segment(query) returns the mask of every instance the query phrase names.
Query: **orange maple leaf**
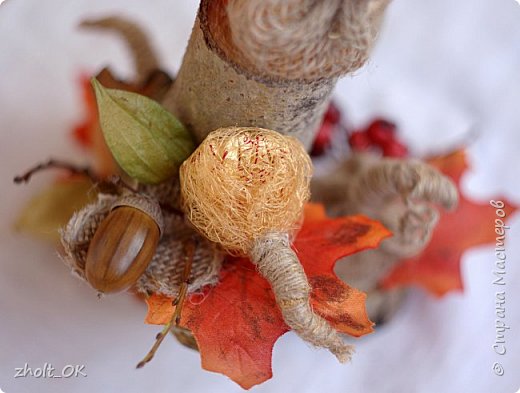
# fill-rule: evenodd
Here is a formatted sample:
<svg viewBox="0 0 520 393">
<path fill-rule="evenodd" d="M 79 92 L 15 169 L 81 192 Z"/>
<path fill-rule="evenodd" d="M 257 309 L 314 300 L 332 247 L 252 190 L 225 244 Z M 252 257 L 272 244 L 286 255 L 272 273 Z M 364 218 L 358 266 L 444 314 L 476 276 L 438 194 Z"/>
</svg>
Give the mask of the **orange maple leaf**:
<svg viewBox="0 0 520 393">
<path fill-rule="evenodd" d="M 202 368 L 224 374 L 246 389 L 272 378 L 271 360 L 273 347 L 277 339 L 289 330 L 282 317 L 269 283 L 257 272 L 255 267 L 247 258 L 233 258 L 229 257 L 223 265 L 219 283 L 206 294 L 201 302 L 196 294 L 188 298 L 184 305 L 180 324 L 193 332 L 201 354 Z M 334 219 L 327 218 L 322 206 L 309 204 L 306 209 L 305 222 L 294 242 L 293 248 L 298 255 L 312 287 L 311 304 L 315 311 L 329 321 L 332 326 L 342 333 L 357 337 L 373 332 L 373 324 L 368 318 L 365 307 L 366 294 L 350 287 L 337 278 L 333 270 L 335 263 L 338 259 L 364 249 L 377 247 L 384 238 L 390 236 L 390 232 L 378 222 L 362 216 L 357 216 Z M 172 298 L 152 294 L 147 300 L 149 310 L 145 321 L 150 324 L 167 324 L 173 315 Z"/>
<path fill-rule="evenodd" d="M 409 259 L 404 260 L 395 267 L 381 283 L 382 287 L 387 288 L 406 285 L 416 285 L 424 288 L 436 296 L 440 297 L 451 291 L 463 291 L 463 282 L 461 274 L 461 257 L 465 250 L 478 245 L 491 244 L 496 243 L 495 222 L 496 217 L 495 209 L 487 203 L 477 203 L 467 199 L 460 190 L 460 179 L 468 167 L 465 152 L 460 150 L 447 155 L 429 159 L 427 162 L 451 178 L 458 185 L 460 198 L 458 209 L 453 212 L 442 213 L 438 224 L 432 236 L 431 241 L 421 254 Z M 504 210 L 507 218 L 516 210 L 516 206 L 501 198 L 492 198 L 505 202 Z"/>
</svg>

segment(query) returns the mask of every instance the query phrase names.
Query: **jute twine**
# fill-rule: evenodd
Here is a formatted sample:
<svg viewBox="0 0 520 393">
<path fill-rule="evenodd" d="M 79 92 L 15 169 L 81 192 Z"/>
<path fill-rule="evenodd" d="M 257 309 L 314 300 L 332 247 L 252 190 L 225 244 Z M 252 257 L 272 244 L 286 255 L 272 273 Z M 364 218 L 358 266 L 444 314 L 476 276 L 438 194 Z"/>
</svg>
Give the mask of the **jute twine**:
<svg viewBox="0 0 520 393">
<path fill-rule="evenodd" d="M 212 132 L 192 155 L 181 167 L 180 173 L 183 207 L 188 218 L 199 231 L 231 253 L 248 254 L 261 273 L 270 283 L 285 322 L 306 341 L 314 345 L 327 348 L 342 362 L 348 361 L 353 349 L 344 343 L 337 332 L 322 318 L 313 312 L 309 299 L 311 289 L 304 271 L 296 255 L 290 247 L 289 235 L 299 226 L 304 204 L 309 196 L 309 182 L 312 169 L 311 162 L 301 143 L 290 137 L 283 136 L 273 131 L 263 129 L 230 127 Z"/>
<path fill-rule="evenodd" d="M 291 248 L 287 234 L 281 233 L 269 233 L 256 241 L 250 252 L 251 258 L 261 273 L 270 283 L 285 321 L 301 338 L 313 345 L 329 349 L 341 363 L 350 360 L 354 350 L 352 346 L 345 344 L 337 331 L 332 328 L 325 319 L 314 313 L 310 305 L 309 300 L 311 289 L 304 271 L 295 253 Z"/>
<path fill-rule="evenodd" d="M 193 261 L 188 292 L 192 293 L 217 282 L 224 255 L 215 245 L 197 234 L 191 226 L 185 222 L 183 218 L 176 213 L 172 213 L 169 209 L 163 209 L 162 214 L 164 219 L 163 228 L 163 234 L 155 254 L 147 269 L 134 286 L 135 290 L 142 293 L 155 293 L 173 297 L 177 295 L 182 278 L 184 263 L 183 243 L 186 239 L 196 237 L 197 243 Z M 62 243 L 64 250 L 64 260 L 79 277 L 85 279 L 85 262 L 89 245 L 99 224 L 109 214 L 110 210 L 129 199 L 128 195 L 99 194 L 97 202 L 89 205 L 73 215 L 66 227 L 61 231 Z M 173 200 L 172 196 L 178 196 L 178 185 L 173 182 L 168 182 L 160 185 L 142 187 L 141 192 L 146 192 L 145 197 L 153 197 L 158 196 L 157 201 L 166 200 Z M 139 198 L 139 194 L 131 194 L 130 200 L 134 198 Z"/>
<path fill-rule="evenodd" d="M 329 0 L 325 1 L 305 0 L 229 0 L 227 7 L 227 13 L 233 41 L 243 57 L 261 73 L 292 79 L 311 79 L 340 76 L 357 69 L 365 63 L 377 32 L 383 12 L 389 0 Z"/>
<path fill-rule="evenodd" d="M 348 263 L 339 262 L 336 266 L 340 278 L 357 288 L 366 292 L 374 291 L 383 277 L 401 260 L 419 254 L 428 243 L 435 227 L 439 213 L 433 204 L 437 204 L 446 209 L 451 210 L 457 205 L 458 199 L 457 188 L 451 180 L 426 163 L 414 160 L 383 158 L 374 154 L 363 154 L 358 153 L 350 156 L 342 161 L 339 166 L 330 170 L 326 175 L 313 178 L 311 186 L 313 201 L 324 203 L 330 216 L 339 216 L 357 214 L 364 214 L 383 223 L 394 235 L 385 240 L 377 250 L 370 250 L 347 257 Z"/>
</svg>

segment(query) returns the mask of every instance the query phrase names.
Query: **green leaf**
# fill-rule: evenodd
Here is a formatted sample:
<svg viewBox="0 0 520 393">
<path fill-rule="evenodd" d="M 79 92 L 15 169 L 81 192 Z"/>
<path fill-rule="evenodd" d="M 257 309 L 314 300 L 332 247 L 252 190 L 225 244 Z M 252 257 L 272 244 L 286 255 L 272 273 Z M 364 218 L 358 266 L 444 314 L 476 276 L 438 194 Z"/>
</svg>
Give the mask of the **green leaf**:
<svg viewBox="0 0 520 393">
<path fill-rule="evenodd" d="M 95 91 L 99 112 L 101 127 L 107 144 L 119 166 L 129 175 L 140 182 L 153 184 L 161 182 L 176 174 L 180 165 L 193 151 L 195 147 L 190 134 L 182 124 L 171 114 L 155 101 L 138 94 L 120 90 L 104 88 L 94 77 L 91 81 Z"/>
<path fill-rule="evenodd" d="M 38 194 L 34 196 L 24 208 L 14 225 L 15 229 L 51 241 L 59 242 L 59 229 L 67 224 L 74 212 L 78 211 L 89 203 L 95 201 L 97 192 L 90 180 L 83 178 L 71 178 L 73 179 L 63 180 L 53 184 Z"/>
</svg>

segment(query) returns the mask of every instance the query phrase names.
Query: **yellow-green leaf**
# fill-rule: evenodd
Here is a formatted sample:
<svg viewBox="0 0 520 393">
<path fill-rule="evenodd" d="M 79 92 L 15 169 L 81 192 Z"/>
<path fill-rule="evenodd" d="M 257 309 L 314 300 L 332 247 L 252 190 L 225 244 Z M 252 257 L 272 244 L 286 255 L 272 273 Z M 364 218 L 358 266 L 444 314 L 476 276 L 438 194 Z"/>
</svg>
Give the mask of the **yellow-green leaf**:
<svg viewBox="0 0 520 393">
<path fill-rule="evenodd" d="M 94 201 L 96 196 L 96 191 L 89 180 L 82 178 L 75 178 L 54 183 L 32 198 L 22 211 L 15 224 L 15 229 L 26 232 L 32 235 L 55 242 L 59 241 L 59 229 L 67 224 L 73 213 L 79 210 L 86 205 Z"/>
<path fill-rule="evenodd" d="M 159 183 L 176 174 L 180 165 L 193 151 L 195 147 L 190 134 L 178 120 L 158 103 L 142 95 L 121 90 L 104 88 L 94 77 L 92 83 L 96 94 L 101 126 L 106 142 L 119 166 L 129 175 L 143 183 Z"/>
</svg>

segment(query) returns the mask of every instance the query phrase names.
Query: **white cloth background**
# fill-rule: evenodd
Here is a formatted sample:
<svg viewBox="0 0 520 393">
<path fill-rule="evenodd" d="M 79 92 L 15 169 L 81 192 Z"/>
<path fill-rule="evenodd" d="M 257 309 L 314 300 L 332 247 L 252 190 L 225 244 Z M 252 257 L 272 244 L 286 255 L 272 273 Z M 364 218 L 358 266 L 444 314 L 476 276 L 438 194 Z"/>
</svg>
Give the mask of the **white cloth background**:
<svg viewBox="0 0 520 393">
<path fill-rule="evenodd" d="M 81 95 L 76 82 L 80 71 L 94 71 L 109 63 L 120 76 L 132 76 L 131 62 L 123 44 L 112 36 L 78 31 L 75 27 L 82 17 L 123 12 L 148 28 L 167 68 L 173 72 L 178 69 L 196 11 L 196 1 L 80 0 L 9 0 L 0 6 L 0 358 L 0 389 L 6 392 L 237 392 L 241 389 L 226 377 L 201 370 L 198 355 L 168 338 L 152 363 L 137 372 L 133 367 L 150 347 L 158 327 L 144 325 L 145 306 L 130 296 L 118 295 L 99 300 L 88 286 L 71 276 L 67 268 L 59 261 L 52 246 L 12 232 L 10 226 L 25 202 L 55 175 L 50 173 L 36 177 L 28 186 L 13 186 L 12 176 L 50 155 L 82 162 L 84 158 L 70 140 L 69 129 L 83 117 Z M 513 0 L 394 0 L 370 64 L 338 84 L 337 95 L 352 125 L 361 125 L 375 115 L 384 115 L 399 122 L 405 140 L 419 153 L 444 151 L 469 138 L 472 170 L 463 180 L 464 191 L 483 204 L 499 193 L 520 205 L 520 5 Z M 493 247 L 481 247 L 465 254 L 462 262 L 466 291 L 437 300 L 416 289 L 392 323 L 358 341 L 357 352 L 351 364 L 341 366 L 327 351 L 311 349 L 291 332 L 280 339 L 275 347 L 273 360 L 274 378 L 257 388 L 256 392 L 436 393 L 440 392 L 513 393 L 520 389 L 520 218 L 512 218 L 507 244 L 506 313 L 511 330 L 506 333 L 507 355 L 499 356 L 493 352 L 495 329 L 494 303 L 496 286 L 492 286 L 494 258 Z M 58 369 L 68 364 L 84 364 L 87 377 L 56 380 L 13 377 L 17 366 L 41 367 L 46 361 Z M 491 366 L 500 360 L 506 372 L 501 378 L 493 374 Z"/>
</svg>

